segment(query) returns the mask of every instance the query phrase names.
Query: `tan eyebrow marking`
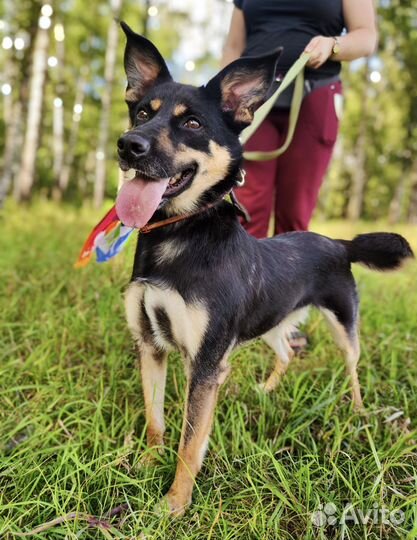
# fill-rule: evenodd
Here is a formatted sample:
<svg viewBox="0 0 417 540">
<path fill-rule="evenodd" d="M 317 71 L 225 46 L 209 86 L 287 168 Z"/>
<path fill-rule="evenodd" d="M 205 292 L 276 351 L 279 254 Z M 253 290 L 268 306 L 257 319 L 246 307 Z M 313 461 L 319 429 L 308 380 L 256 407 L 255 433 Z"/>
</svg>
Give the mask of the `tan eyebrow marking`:
<svg viewBox="0 0 417 540">
<path fill-rule="evenodd" d="M 187 111 L 187 106 L 183 104 L 177 104 L 175 107 L 173 112 L 174 116 L 179 116 L 183 114 Z"/>
<path fill-rule="evenodd" d="M 174 152 L 174 148 L 170 137 L 168 129 L 162 129 L 159 135 L 158 140 L 159 145 L 161 148 L 167 155 L 172 156 Z"/>
<path fill-rule="evenodd" d="M 157 99 L 152 99 L 150 102 L 150 106 L 152 110 L 156 112 L 157 111 L 161 108 L 162 105 L 162 101 L 160 99 L 156 98 Z"/>
</svg>

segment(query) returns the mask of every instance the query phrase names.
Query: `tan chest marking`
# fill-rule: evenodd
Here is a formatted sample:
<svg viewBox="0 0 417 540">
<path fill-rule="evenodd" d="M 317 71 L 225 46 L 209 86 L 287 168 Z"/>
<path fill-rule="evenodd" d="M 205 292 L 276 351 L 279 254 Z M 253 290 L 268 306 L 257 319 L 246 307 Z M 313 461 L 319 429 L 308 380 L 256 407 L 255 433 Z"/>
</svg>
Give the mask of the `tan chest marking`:
<svg viewBox="0 0 417 540">
<path fill-rule="evenodd" d="M 171 347 L 166 341 L 164 334 L 160 331 L 155 313 L 158 308 L 164 308 L 170 322 L 171 331 L 176 344 L 180 349 L 184 348 L 187 354 L 191 359 L 195 357 L 198 352 L 204 337 L 209 321 L 208 309 L 201 303 L 186 303 L 179 293 L 174 290 L 167 288 L 162 288 L 151 286 L 146 286 L 144 295 L 145 307 L 150 319 L 155 338 L 158 344 L 166 349 Z"/>
<path fill-rule="evenodd" d="M 185 244 L 177 240 L 165 240 L 159 244 L 155 250 L 154 256 L 157 263 L 160 264 L 166 263 L 171 261 L 183 253 L 185 249 Z"/>
</svg>

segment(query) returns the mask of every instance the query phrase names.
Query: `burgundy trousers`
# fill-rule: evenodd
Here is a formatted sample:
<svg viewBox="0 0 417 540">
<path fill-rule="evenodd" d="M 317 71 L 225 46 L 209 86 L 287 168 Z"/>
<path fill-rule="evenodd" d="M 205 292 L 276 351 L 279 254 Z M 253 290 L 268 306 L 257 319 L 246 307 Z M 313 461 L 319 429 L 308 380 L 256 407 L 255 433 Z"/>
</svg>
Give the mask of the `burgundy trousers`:
<svg viewBox="0 0 417 540">
<path fill-rule="evenodd" d="M 243 224 L 248 232 L 259 239 L 267 236 L 271 215 L 274 214 L 275 234 L 299 230 L 307 230 L 312 214 L 317 202 L 320 187 L 328 167 L 338 132 L 338 119 L 335 107 L 335 94 L 341 94 L 342 86 L 339 81 L 314 90 L 304 98 L 293 139 L 287 151 L 276 159 L 268 161 L 245 161 L 246 179 L 245 185 L 236 191 L 238 198 L 247 209 L 251 217 L 251 222 Z M 289 114 L 287 110 L 273 109 L 245 146 L 246 151 L 273 151 L 284 143 L 287 131 Z"/>
</svg>

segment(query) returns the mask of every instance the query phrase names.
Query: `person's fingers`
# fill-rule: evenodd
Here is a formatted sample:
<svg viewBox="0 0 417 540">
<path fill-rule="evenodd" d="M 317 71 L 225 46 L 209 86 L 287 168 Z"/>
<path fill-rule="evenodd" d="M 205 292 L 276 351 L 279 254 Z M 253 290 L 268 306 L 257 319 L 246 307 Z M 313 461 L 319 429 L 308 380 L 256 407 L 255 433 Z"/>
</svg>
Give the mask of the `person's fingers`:
<svg viewBox="0 0 417 540">
<path fill-rule="evenodd" d="M 320 67 L 323 63 L 321 56 L 313 61 L 308 63 L 309 67 L 316 69 Z"/>
<path fill-rule="evenodd" d="M 308 53 L 312 52 L 319 44 L 320 40 L 320 38 L 321 37 L 317 36 L 313 38 L 312 38 L 305 48 L 305 50 L 304 51 Z"/>
<path fill-rule="evenodd" d="M 316 60 L 314 66 L 315 68 L 319 68 L 324 62 L 325 61 L 324 56 L 322 53 Z"/>
<path fill-rule="evenodd" d="M 321 51 L 319 50 L 314 50 L 311 54 L 308 62 L 308 66 L 315 68 L 320 66 L 323 62 L 323 55 Z"/>
<path fill-rule="evenodd" d="M 326 38 L 319 36 L 312 39 L 312 48 L 310 53 L 310 58 L 307 65 L 312 68 L 316 69 L 323 65 L 330 55 L 329 52 L 329 44 Z"/>
<path fill-rule="evenodd" d="M 305 48 L 305 52 L 310 54 L 310 58 L 308 64 L 309 67 L 316 68 L 320 67 L 331 55 L 332 50 L 331 49 L 329 43 L 332 44 L 334 40 L 321 36 L 315 36 L 309 43 Z"/>
</svg>

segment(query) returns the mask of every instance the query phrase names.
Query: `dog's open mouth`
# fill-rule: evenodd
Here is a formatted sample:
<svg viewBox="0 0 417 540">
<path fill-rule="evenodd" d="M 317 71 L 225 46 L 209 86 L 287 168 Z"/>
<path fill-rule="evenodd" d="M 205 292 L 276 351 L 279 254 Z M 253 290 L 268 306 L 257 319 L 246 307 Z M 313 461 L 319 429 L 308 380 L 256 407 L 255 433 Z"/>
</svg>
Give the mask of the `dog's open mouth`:
<svg viewBox="0 0 417 540">
<path fill-rule="evenodd" d="M 119 219 L 126 225 L 130 227 L 141 228 L 149 221 L 156 210 L 164 206 L 170 198 L 178 195 L 187 188 L 192 181 L 197 171 L 197 164 L 192 164 L 170 178 L 153 178 L 139 171 L 135 171 L 135 177 L 124 184 L 120 190 L 116 202 L 116 209 Z"/>
<path fill-rule="evenodd" d="M 163 198 L 164 199 L 170 198 L 178 194 L 184 190 L 193 179 L 195 175 L 197 168 L 196 164 L 189 167 L 178 173 L 174 176 L 169 179 L 168 185 L 164 193 Z"/>
</svg>

